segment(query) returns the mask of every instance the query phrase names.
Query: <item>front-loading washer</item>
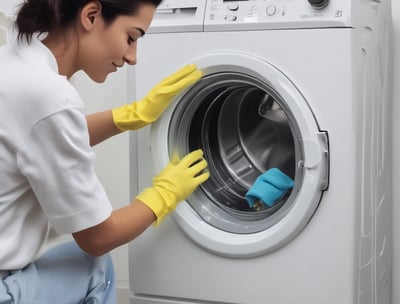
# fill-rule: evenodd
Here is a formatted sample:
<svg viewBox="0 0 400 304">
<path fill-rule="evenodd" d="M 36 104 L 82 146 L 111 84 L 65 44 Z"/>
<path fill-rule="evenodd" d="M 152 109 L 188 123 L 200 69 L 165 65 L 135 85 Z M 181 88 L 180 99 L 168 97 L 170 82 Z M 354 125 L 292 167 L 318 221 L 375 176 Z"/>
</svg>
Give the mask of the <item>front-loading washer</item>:
<svg viewBox="0 0 400 304">
<path fill-rule="evenodd" d="M 132 197 L 151 184 L 151 180 L 168 162 L 172 155 L 183 155 L 201 147 L 209 164 L 210 179 L 201 186 L 156 228 L 152 227 L 129 245 L 131 304 L 198 304 L 202 303 L 259 304 L 312 304 L 389 303 L 391 291 L 391 207 L 390 76 L 390 3 L 386 1 L 310 0 L 206 0 L 165 0 L 158 9 L 150 30 L 138 45 L 138 64 L 129 70 L 132 98 L 140 99 L 160 80 L 185 64 L 194 63 L 205 73 L 200 81 L 180 94 L 157 122 L 131 135 Z M 294 180 L 294 188 L 273 206 L 249 208 L 244 195 L 258 175 L 276 166 Z"/>
</svg>

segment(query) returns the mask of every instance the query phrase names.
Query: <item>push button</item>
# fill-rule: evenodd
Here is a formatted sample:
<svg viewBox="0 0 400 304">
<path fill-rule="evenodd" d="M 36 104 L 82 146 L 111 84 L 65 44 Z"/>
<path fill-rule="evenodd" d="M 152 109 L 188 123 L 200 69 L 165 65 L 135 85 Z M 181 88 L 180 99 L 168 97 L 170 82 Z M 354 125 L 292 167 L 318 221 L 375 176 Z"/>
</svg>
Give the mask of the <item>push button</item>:
<svg viewBox="0 0 400 304">
<path fill-rule="evenodd" d="M 268 16 L 272 16 L 276 14 L 277 10 L 277 7 L 276 6 L 272 4 L 273 5 L 268 5 L 266 9 L 266 13 Z"/>
<path fill-rule="evenodd" d="M 237 16 L 235 15 L 226 15 L 225 18 L 225 20 L 229 21 L 233 21 L 232 22 L 237 20 Z"/>
</svg>

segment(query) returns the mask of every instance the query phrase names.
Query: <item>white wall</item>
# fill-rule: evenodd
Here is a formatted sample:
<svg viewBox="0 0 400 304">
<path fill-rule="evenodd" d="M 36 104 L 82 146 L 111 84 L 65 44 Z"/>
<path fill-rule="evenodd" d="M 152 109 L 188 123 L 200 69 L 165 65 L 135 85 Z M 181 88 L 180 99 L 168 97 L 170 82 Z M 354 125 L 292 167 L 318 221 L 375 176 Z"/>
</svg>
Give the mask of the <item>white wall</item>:
<svg viewBox="0 0 400 304">
<path fill-rule="evenodd" d="M 6 15 L 11 15 L 15 9 L 16 4 L 20 3 L 23 0 L 0 0 L 0 12 L 1 12 Z"/>
</svg>

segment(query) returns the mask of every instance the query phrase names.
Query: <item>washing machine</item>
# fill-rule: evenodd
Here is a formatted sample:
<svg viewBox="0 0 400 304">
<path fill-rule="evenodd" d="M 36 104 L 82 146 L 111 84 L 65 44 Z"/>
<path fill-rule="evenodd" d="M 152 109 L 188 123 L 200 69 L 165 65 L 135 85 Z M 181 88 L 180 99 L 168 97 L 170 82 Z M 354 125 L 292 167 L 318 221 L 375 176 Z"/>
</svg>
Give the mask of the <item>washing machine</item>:
<svg viewBox="0 0 400 304">
<path fill-rule="evenodd" d="M 204 73 L 201 80 L 177 96 L 163 116 L 154 124 L 131 134 L 131 161 L 132 197 L 151 184 L 152 178 L 166 166 L 173 154 L 183 155 L 198 148 L 203 149 L 211 177 L 203 184 L 157 227 L 151 227 L 129 245 L 131 304 L 138 304 L 356 304 L 389 304 L 391 292 L 391 221 L 390 48 L 391 18 L 390 1 L 358 0 L 164 0 L 158 9 L 149 31 L 138 44 L 138 65 L 129 69 L 130 97 L 140 99 L 160 80 L 186 64 L 195 63 Z M 252 207 L 247 204 L 245 195 L 257 177 L 270 168 L 279 168 L 295 182 L 293 188 L 270 207 L 258 204 Z"/>
</svg>

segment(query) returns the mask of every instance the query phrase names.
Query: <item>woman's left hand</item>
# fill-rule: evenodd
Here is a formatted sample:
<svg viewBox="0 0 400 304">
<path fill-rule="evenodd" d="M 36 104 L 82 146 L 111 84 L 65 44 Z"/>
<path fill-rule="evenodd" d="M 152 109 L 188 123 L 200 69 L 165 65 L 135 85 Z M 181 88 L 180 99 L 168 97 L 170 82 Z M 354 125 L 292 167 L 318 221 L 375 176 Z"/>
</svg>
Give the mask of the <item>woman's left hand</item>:
<svg viewBox="0 0 400 304">
<path fill-rule="evenodd" d="M 184 67 L 163 80 L 150 91 L 144 99 L 132 103 L 112 110 L 113 120 L 116 127 L 122 131 L 131 130 L 135 130 L 145 126 L 153 122 L 158 119 L 169 105 L 175 96 L 189 86 L 199 80 L 202 76 L 202 71 L 198 70 L 196 65 L 192 64 Z"/>
</svg>

